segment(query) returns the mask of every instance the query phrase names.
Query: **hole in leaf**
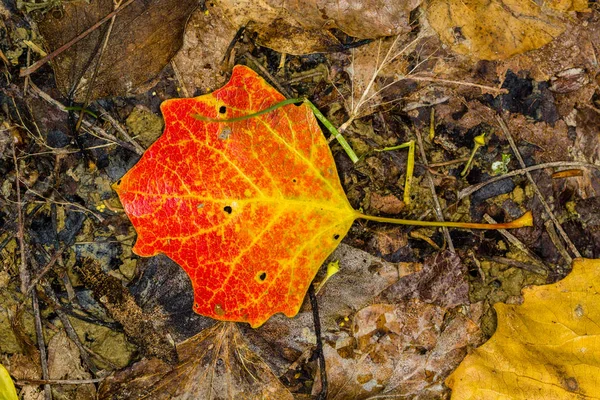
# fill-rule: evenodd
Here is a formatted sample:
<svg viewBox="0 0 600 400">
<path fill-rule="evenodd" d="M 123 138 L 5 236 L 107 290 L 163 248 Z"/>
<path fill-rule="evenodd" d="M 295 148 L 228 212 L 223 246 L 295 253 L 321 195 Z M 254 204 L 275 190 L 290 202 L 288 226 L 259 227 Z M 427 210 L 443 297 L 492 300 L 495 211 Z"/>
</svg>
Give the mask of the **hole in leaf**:
<svg viewBox="0 0 600 400">
<path fill-rule="evenodd" d="M 232 207 L 230 206 L 225 206 L 223 210 L 227 213 L 230 214 L 232 213 Z"/>
<path fill-rule="evenodd" d="M 221 114 L 225 114 L 227 110 L 226 106 L 221 106 L 219 109 L 219 113 Z"/>
<path fill-rule="evenodd" d="M 336 234 L 333 236 L 334 240 L 338 240 L 340 237 L 340 235 L 338 234 Z"/>
<path fill-rule="evenodd" d="M 120 178 L 117 182 L 117 185 L 120 185 L 121 184 L 121 180 Z"/>
<path fill-rule="evenodd" d="M 266 280 L 267 276 L 267 274 L 265 271 L 261 271 L 256 274 L 255 279 L 257 282 L 262 283 Z"/>
<path fill-rule="evenodd" d="M 295 178 L 291 180 L 293 181 L 291 182 L 296 183 L 297 181 L 297 179 Z"/>
</svg>

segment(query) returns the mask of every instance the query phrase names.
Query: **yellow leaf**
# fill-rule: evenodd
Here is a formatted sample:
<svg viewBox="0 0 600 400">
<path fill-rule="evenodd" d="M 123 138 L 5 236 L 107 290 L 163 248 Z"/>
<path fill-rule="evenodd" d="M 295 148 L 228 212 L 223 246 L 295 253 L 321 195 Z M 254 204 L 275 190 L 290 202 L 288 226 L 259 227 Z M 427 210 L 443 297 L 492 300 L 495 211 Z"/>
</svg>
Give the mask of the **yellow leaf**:
<svg viewBox="0 0 600 400">
<path fill-rule="evenodd" d="M 16 390 L 12 380 L 8 372 L 4 366 L 0 363 L 0 400 L 18 400 Z"/>
<path fill-rule="evenodd" d="M 467 356 L 445 383 L 453 390 L 451 398 L 460 400 L 475 399 L 562 399 L 600 398 L 600 259 L 576 259 L 573 264 L 573 270 L 566 278 L 554 284 L 524 289 L 524 304 L 518 305 L 495 304 L 498 317 L 498 328 L 490 340 Z"/>
<path fill-rule="evenodd" d="M 560 13 L 570 11 L 584 11 L 587 7 L 587 3 L 580 0 L 553 0 L 540 6 L 535 1 L 511 0 L 431 0 L 427 10 L 429 22 L 440 36 L 441 40 L 457 52 L 474 58 L 487 60 L 504 59 L 526 51 L 536 49 L 550 42 L 564 31 L 565 25 Z"/>
</svg>

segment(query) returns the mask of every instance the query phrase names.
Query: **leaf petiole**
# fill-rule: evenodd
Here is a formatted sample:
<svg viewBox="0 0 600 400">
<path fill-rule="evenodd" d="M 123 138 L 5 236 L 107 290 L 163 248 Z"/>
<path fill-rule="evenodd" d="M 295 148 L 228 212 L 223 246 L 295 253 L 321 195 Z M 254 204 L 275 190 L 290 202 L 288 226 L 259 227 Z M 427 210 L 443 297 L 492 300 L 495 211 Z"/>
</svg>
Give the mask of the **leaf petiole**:
<svg viewBox="0 0 600 400">
<path fill-rule="evenodd" d="M 410 195 L 413 176 L 414 170 L 415 148 L 415 144 L 414 139 L 410 141 L 397 146 L 382 148 L 384 149 L 375 149 L 376 152 L 392 151 L 407 148 L 408 146 L 408 154 L 406 175 L 404 192 L 403 196 L 403 200 L 406 205 L 410 204 Z"/>
<path fill-rule="evenodd" d="M 477 223 L 470 223 L 446 221 L 442 222 L 434 221 L 409 220 L 372 216 L 363 214 L 356 210 L 357 218 L 359 218 L 384 223 L 388 223 L 404 225 L 409 225 L 435 227 L 464 228 L 462 229 L 510 229 L 533 226 L 533 220 L 532 213 L 528 211 L 520 217 L 510 222 L 493 224 Z"/>
</svg>

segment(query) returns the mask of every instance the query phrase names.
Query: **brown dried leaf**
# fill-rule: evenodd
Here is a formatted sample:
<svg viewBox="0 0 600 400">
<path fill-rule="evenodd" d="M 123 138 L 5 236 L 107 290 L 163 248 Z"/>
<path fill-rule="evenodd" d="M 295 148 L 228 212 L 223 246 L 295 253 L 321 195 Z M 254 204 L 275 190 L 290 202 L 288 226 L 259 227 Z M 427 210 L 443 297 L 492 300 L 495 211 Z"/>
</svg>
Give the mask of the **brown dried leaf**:
<svg viewBox="0 0 600 400">
<path fill-rule="evenodd" d="M 92 377 L 81 364 L 80 353 L 78 348 L 66 335 L 64 331 L 61 331 L 53 336 L 48 345 L 48 370 L 50 379 L 57 379 L 61 380 L 68 379 L 90 379 Z M 82 385 L 57 385 L 53 386 L 54 395 L 58 398 L 69 398 L 81 400 L 94 400 L 96 397 L 96 387 L 92 384 L 84 384 Z"/>
<path fill-rule="evenodd" d="M 551 41 L 565 30 L 565 22 L 561 19 L 560 12 L 581 11 L 587 9 L 587 2 L 579 0 L 551 2 L 552 10 L 545 4 L 541 6 L 532 1 L 498 0 L 487 1 L 475 0 L 468 1 L 460 0 L 433 0 L 429 5 L 427 11 L 429 22 L 444 42 L 457 52 L 476 59 L 492 60 L 504 59 L 523 52 L 541 47 Z"/>
<path fill-rule="evenodd" d="M 199 9 L 192 14 L 186 28 L 182 47 L 173 60 L 178 75 L 186 91 L 185 98 L 195 95 L 197 88 L 203 93 L 207 93 L 223 85 L 227 79 L 227 74 L 222 70 L 224 58 L 228 47 L 236 34 L 238 28 L 223 16 L 223 10 L 212 3 L 207 5 L 208 13 Z"/>
<path fill-rule="evenodd" d="M 405 206 L 405 203 L 394 195 L 393 194 L 381 195 L 377 193 L 372 193 L 370 197 L 370 207 L 380 212 L 388 214 L 396 214 L 400 213 Z"/>
<path fill-rule="evenodd" d="M 111 96 L 121 96 L 135 93 L 136 89 L 152 80 L 164 67 L 175 54 L 181 45 L 186 20 L 197 5 L 197 0 L 150 0 L 142 2 L 136 1 L 116 16 L 115 23 L 107 46 L 103 55 L 91 98 Z M 57 85 L 65 95 L 74 90 L 77 99 L 84 99 L 98 52 L 104 40 L 107 23 L 74 45 L 55 59 L 53 65 L 56 77 Z M 58 48 L 95 23 L 113 10 L 113 0 L 100 0 L 95 2 L 64 2 L 62 15 L 47 13 L 38 26 L 51 51 Z"/>
<path fill-rule="evenodd" d="M 407 236 L 402 230 L 396 227 L 396 228 L 381 230 L 377 230 L 373 232 L 374 234 L 372 241 L 375 248 L 383 255 L 388 255 L 394 253 L 403 247 L 407 245 L 408 241 Z"/>
<path fill-rule="evenodd" d="M 464 304 L 469 304 L 469 287 L 466 278 L 466 267 L 455 253 L 445 251 L 436 254 L 426 259 L 422 270 L 397 282 L 382 293 L 382 297 L 390 302 L 415 298 L 425 302 L 434 304 L 449 308 Z"/>
<path fill-rule="evenodd" d="M 261 358 L 249 349 L 235 323 L 219 323 L 214 326 L 204 330 L 197 335 L 177 345 L 180 363 L 172 369 L 166 364 L 157 359 L 145 359 L 103 381 L 99 390 L 99 399 L 138 399 L 142 398 L 163 399 L 181 399 L 185 398 L 202 399 L 218 398 L 223 399 L 293 399 L 292 395 L 281 383 Z"/>
<path fill-rule="evenodd" d="M 354 342 L 353 349 L 343 348 L 336 349 L 327 344 L 324 347 L 329 385 L 330 399 L 362 399 L 377 395 L 409 396 L 411 398 L 441 398 L 442 394 L 448 390 L 443 387 L 443 380 L 464 357 L 467 347 L 480 341 L 479 329 L 475 323 L 460 313 L 450 321 L 445 321 L 446 309 L 414 300 L 397 304 L 376 304 L 360 310 L 354 318 L 352 329 Z M 313 391 L 318 390 L 318 383 Z"/>
<path fill-rule="evenodd" d="M 384 0 L 341 2 L 333 0 L 322 0 L 307 2 L 267 0 L 221 0 L 217 3 L 224 11 L 226 16 L 236 26 L 246 26 L 252 20 L 252 30 L 258 33 L 258 43 L 284 53 L 297 54 L 339 50 L 340 45 L 329 30 L 335 28 L 357 38 L 374 38 L 393 35 L 408 31 L 410 12 L 420 5 L 422 0 L 406 0 L 402 1 Z"/>
<path fill-rule="evenodd" d="M 409 264 L 395 265 L 365 252 L 342 243 L 326 261 L 340 260 L 340 271 L 329 279 L 318 293 L 319 310 L 323 332 L 328 332 L 328 340 L 341 340 L 348 335 L 340 331 L 340 322 L 347 326 L 345 318 L 350 316 L 357 310 L 371 304 L 376 296 L 400 278 L 420 270 L 418 265 Z M 295 318 L 290 319 L 280 314 L 273 317 L 257 330 L 248 329 L 245 333 L 254 345 L 260 346 L 264 354 L 269 354 L 267 361 L 277 370 L 283 372 L 298 355 L 313 347 L 316 342 L 312 331 L 313 317 L 309 302 L 307 300 Z M 316 280 L 323 279 L 323 274 L 319 274 Z"/>
<path fill-rule="evenodd" d="M 175 363 L 177 359 L 177 353 L 164 325 L 164 320 L 159 313 L 153 315 L 144 313 L 128 290 L 122 286 L 121 282 L 116 278 L 104 273 L 100 265 L 89 258 L 81 268 L 77 267 L 77 270 L 81 275 L 86 286 L 92 289 L 92 296 L 106 308 L 110 316 L 120 323 L 128 337 L 140 346 L 143 353 L 152 356 L 158 357 L 170 363 Z"/>
</svg>

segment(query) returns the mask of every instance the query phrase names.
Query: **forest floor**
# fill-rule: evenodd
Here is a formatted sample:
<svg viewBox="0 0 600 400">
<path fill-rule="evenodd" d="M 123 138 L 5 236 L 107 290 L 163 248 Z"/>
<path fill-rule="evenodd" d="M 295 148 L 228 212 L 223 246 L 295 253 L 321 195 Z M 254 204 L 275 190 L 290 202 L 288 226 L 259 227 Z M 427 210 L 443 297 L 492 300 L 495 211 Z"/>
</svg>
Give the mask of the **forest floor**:
<svg viewBox="0 0 600 400">
<path fill-rule="evenodd" d="M 600 258 L 600 11 L 594 1 L 587 12 L 571 12 L 568 28 L 545 46 L 502 59 L 474 60 L 454 53 L 413 10 L 404 33 L 384 39 L 358 40 L 336 29 L 329 33 L 336 41 L 330 50 L 302 56 L 273 50 L 273 31 L 248 29 L 231 38 L 203 19 L 219 10 L 197 11 L 188 23 L 183 49 L 176 55 L 186 22 L 196 2 L 182 2 L 180 16 L 157 0 L 147 7 L 163 8 L 146 29 L 161 34 L 145 38 L 140 27 L 127 44 L 117 23 L 112 34 L 102 25 L 90 37 L 24 78 L 19 72 L 113 9 L 82 2 L 74 12 L 72 1 L 49 10 L 19 9 L 10 1 L 0 7 L 0 177 L 0 363 L 8 369 L 22 399 L 165 398 L 183 396 L 181 389 L 200 398 L 235 398 L 243 392 L 259 398 L 312 398 L 322 391 L 318 357 L 327 362 L 328 399 L 373 398 L 379 394 L 413 399 L 448 398 L 451 392 L 443 382 L 470 350 L 484 343 L 497 330 L 495 303 L 519 304 L 524 286 L 553 283 L 568 275 L 574 258 Z M 318 292 L 321 335 L 317 338 L 309 298 L 294 319 L 277 314 L 256 330 L 245 324 L 220 323 L 192 312 L 193 290 L 187 274 L 164 254 L 143 259 L 131 251 L 137 235 L 111 185 L 123 176 L 162 133 L 164 124 L 159 105 L 169 98 L 199 96 L 224 85 L 235 64 L 246 64 L 288 97 L 308 97 L 342 133 L 360 158 L 354 164 L 336 141 L 329 142 L 341 182 L 351 205 L 367 214 L 409 219 L 487 222 L 507 222 L 532 210 L 535 226 L 508 231 L 426 228 L 357 221 L 314 280 L 321 283 L 329 261 L 339 261 L 340 269 Z M 411 141 L 417 143 L 414 176 L 408 199 L 405 195 L 408 150 L 379 151 Z M 212 30 L 214 48 L 196 49 L 202 31 Z M 466 172 L 462 173 L 481 134 L 485 136 Z M 133 75 L 131 88 L 118 80 L 131 69 Z M 161 41 L 161 50 L 145 50 L 148 40 Z M 138 51 L 150 51 L 153 61 L 137 60 Z M 170 25 L 180 39 L 165 39 Z M 119 44 L 102 45 L 113 34 Z M 97 57 L 104 61 L 95 74 Z M 61 22 L 73 28 L 69 34 Z"/>
</svg>

